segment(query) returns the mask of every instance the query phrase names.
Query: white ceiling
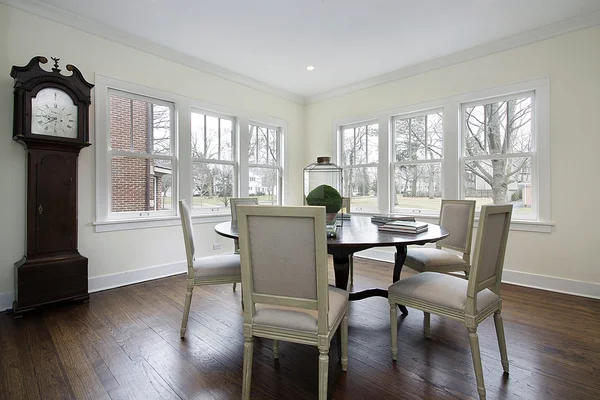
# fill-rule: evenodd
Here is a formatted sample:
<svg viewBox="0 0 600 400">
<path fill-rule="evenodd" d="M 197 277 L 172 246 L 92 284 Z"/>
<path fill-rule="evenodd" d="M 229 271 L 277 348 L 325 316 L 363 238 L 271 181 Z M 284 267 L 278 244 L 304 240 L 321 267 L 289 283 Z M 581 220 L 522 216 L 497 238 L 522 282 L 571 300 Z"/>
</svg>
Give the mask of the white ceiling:
<svg viewBox="0 0 600 400">
<path fill-rule="evenodd" d="M 211 0 L 19 0 L 17 6 L 31 10 L 53 7 L 70 12 L 95 23 L 90 25 L 109 27 L 192 57 L 302 97 L 309 97 L 380 75 L 459 52 L 471 48 L 594 12 L 600 11 L 600 0 Z M 307 72 L 306 65 L 315 65 L 315 71 Z"/>
</svg>

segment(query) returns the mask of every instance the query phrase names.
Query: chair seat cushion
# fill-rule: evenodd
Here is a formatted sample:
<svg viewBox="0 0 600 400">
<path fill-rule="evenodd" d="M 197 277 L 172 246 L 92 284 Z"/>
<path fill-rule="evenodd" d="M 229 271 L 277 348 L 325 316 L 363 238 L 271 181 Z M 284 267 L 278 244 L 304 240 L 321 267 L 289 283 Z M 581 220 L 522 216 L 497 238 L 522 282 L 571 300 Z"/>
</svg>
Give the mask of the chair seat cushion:
<svg viewBox="0 0 600 400">
<path fill-rule="evenodd" d="M 195 279 L 215 278 L 224 277 L 241 276 L 240 259 L 239 254 L 225 254 L 221 255 L 218 255 L 203 257 L 196 259 L 193 264 L 195 275 Z"/>
<path fill-rule="evenodd" d="M 404 264 L 409 267 L 420 272 L 434 270 L 444 268 L 456 267 L 456 271 L 466 270 L 469 268 L 469 264 L 456 254 L 439 249 L 431 248 L 408 248 L 406 259 Z"/>
<path fill-rule="evenodd" d="M 317 333 L 318 325 L 318 314 L 316 310 L 310 310 L 261 304 L 256 304 L 256 312 L 253 318 L 253 324 L 268 327 L 280 328 L 311 333 Z M 343 312 L 348 302 L 349 295 L 347 291 L 329 286 L 329 302 L 328 325 L 329 330 L 331 330 L 335 322 Z"/>
<path fill-rule="evenodd" d="M 468 281 L 462 278 L 444 274 L 432 272 L 424 272 L 399 281 L 390 286 L 388 290 L 389 296 L 393 295 L 405 297 L 462 312 L 464 312 L 467 298 L 467 289 Z M 500 299 L 495 293 L 488 289 L 485 289 L 478 293 L 477 302 L 477 312 L 480 312 Z"/>
</svg>

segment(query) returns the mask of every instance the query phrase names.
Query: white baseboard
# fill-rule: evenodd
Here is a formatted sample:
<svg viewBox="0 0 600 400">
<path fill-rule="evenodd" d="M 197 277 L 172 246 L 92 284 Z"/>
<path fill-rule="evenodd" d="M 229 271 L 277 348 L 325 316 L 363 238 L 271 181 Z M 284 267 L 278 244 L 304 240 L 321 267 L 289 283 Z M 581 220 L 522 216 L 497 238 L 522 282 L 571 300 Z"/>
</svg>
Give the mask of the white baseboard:
<svg viewBox="0 0 600 400">
<path fill-rule="evenodd" d="M 187 272 L 187 263 L 182 261 L 170 264 L 161 265 L 140 269 L 122 272 L 94 277 L 90 277 L 88 281 L 88 289 L 90 293 L 146 281 L 165 277 Z"/>
<path fill-rule="evenodd" d="M 503 282 L 520 286 L 527 287 L 568 294 L 591 298 L 600 299 L 600 284 L 536 274 L 504 269 L 503 274 Z M 395 249 L 389 248 L 373 248 L 356 253 L 356 256 L 381 261 L 393 263 L 394 261 Z"/>
<path fill-rule="evenodd" d="M 93 277 L 88 278 L 88 289 L 90 293 L 142 282 L 183 273 L 187 272 L 187 262 L 176 262 L 176 263 L 161 265 L 140 269 Z M 8 309 L 12 309 L 14 298 L 14 292 L 7 292 L 5 293 L 0 293 L 0 311 Z"/>
<path fill-rule="evenodd" d="M 600 299 L 600 284 L 586 282 L 509 270 L 503 270 L 503 282 L 516 285 L 586 297 Z M 185 262 L 173 263 L 94 277 L 89 278 L 88 285 L 90 293 L 165 277 L 187 272 L 187 266 Z M 395 249 L 381 249 L 373 248 L 356 253 L 354 256 L 392 263 L 394 262 Z M 0 293 L 0 311 L 12 308 L 12 304 L 14 300 L 14 292 Z"/>
</svg>

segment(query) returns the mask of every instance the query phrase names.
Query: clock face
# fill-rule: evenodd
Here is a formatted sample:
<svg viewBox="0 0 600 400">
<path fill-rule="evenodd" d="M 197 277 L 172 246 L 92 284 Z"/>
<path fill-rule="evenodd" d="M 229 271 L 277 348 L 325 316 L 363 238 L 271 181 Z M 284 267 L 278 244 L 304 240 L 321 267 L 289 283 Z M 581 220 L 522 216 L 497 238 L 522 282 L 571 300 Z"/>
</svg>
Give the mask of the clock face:
<svg viewBox="0 0 600 400">
<path fill-rule="evenodd" d="M 37 93 L 36 97 L 32 98 L 32 108 L 31 131 L 33 134 L 54 136 L 69 138 L 77 138 L 78 134 L 77 130 L 78 126 L 78 109 L 69 95 L 65 92 L 59 89 L 51 88 L 44 88 Z"/>
</svg>

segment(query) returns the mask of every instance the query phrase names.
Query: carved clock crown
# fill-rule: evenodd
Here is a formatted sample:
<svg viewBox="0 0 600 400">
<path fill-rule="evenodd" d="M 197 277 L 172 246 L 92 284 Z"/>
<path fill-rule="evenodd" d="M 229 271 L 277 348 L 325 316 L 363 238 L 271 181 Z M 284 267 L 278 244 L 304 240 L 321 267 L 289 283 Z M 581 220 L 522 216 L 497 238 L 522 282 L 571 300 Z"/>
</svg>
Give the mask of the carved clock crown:
<svg viewBox="0 0 600 400">
<path fill-rule="evenodd" d="M 10 75 L 14 80 L 14 116 L 13 139 L 28 147 L 39 142 L 53 142 L 61 144 L 74 146 L 79 148 L 89 146 L 89 106 L 91 102 L 91 89 L 95 86 L 86 81 L 79 69 L 71 64 L 66 64 L 66 70 L 73 73 L 69 75 L 62 75 L 58 62 L 61 59 L 52 57 L 54 64 L 51 72 L 41 68 L 40 64 L 48 64 L 48 59 L 43 56 L 36 56 L 31 59 L 26 66 L 12 66 Z M 54 88 L 67 93 L 77 108 L 77 138 L 46 137 L 32 133 L 32 100 L 41 89 Z"/>
</svg>

